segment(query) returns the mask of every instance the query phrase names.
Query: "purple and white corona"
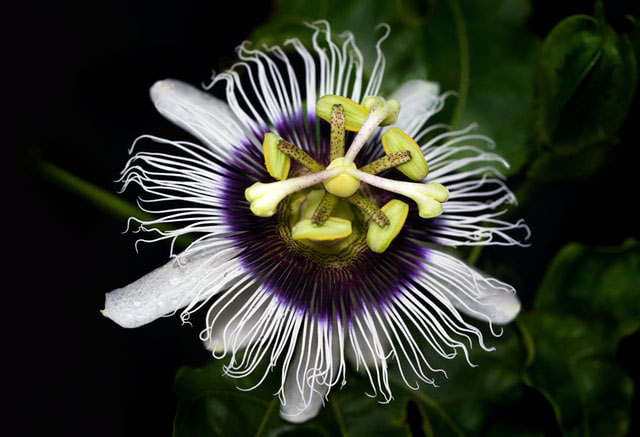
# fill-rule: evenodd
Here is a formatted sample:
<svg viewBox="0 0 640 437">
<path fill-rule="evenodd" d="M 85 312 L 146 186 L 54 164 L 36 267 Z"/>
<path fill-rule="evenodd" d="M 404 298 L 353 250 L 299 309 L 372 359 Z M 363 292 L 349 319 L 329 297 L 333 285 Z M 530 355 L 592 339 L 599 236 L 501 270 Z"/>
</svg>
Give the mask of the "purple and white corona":
<svg viewBox="0 0 640 437">
<path fill-rule="evenodd" d="M 174 79 L 154 83 L 150 95 L 158 112 L 196 137 L 199 143 L 142 136 L 136 140 L 122 176 L 123 189 L 136 184 L 143 193 L 140 204 L 158 219 L 137 223 L 141 229 L 156 232 L 148 241 L 172 240 L 189 233 L 193 243 L 176 255 L 165 265 L 127 286 L 107 294 L 103 314 L 124 327 L 136 327 L 181 310 L 183 322 L 201 308 L 207 325 L 200 336 L 215 358 L 226 358 L 225 373 L 234 378 L 255 372 L 280 374 L 281 416 L 296 423 L 317 415 L 332 387 L 345 385 L 348 361 L 369 377 L 372 395 L 384 403 L 393 399 L 388 380 L 389 367 L 395 365 L 406 385 L 432 384 L 447 372 L 430 364 L 434 354 L 450 359 L 461 354 L 469 362 L 468 349 L 474 342 L 487 351 L 481 332 L 461 314 L 493 324 L 509 323 L 521 309 L 513 288 L 476 270 L 448 252 L 451 247 L 475 245 L 521 245 L 530 232 L 523 222 L 510 223 L 500 217 L 515 200 L 498 169 L 507 162 L 484 149 L 493 147 L 491 139 L 471 132 L 475 126 L 456 131 L 428 120 L 444 106 L 447 94 L 440 95 L 437 83 L 410 80 L 385 99 L 379 95 L 386 61 L 380 46 L 391 30 L 383 24 L 370 77 L 365 81 L 363 57 L 349 31 L 333 39 L 327 22 L 314 22 L 311 49 L 296 39 L 285 41 L 285 49 L 271 46 L 258 50 L 245 43 L 238 48 L 239 62 L 230 70 L 214 76 L 206 88 L 224 85 L 226 101 Z"/>
</svg>

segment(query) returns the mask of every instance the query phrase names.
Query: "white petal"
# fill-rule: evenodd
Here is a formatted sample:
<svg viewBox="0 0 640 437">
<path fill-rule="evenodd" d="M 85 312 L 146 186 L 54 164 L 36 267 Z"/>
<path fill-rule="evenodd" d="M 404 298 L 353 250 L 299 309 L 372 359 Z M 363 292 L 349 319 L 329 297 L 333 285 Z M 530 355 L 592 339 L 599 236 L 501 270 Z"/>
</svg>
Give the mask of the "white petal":
<svg viewBox="0 0 640 437">
<path fill-rule="evenodd" d="M 217 354 L 244 349 L 257 340 L 255 329 L 267 307 L 267 303 L 257 304 L 248 301 L 258 287 L 254 287 L 234 298 L 233 294 L 221 296 L 216 302 L 216 311 L 209 314 L 209 326 L 212 323 L 210 337 L 203 342 L 206 349 Z"/>
<path fill-rule="evenodd" d="M 197 137 L 216 150 L 224 153 L 229 144 L 236 144 L 246 138 L 246 131 L 231 110 L 227 103 L 209 94 L 181 81 L 172 79 L 157 81 L 150 89 L 150 96 L 157 110 L 168 119 Z"/>
<path fill-rule="evenodd" d="M 511 322 L 519 313 L 521 305 L 513 287 L 496 279 L 490 277 L 460 260 L 452 256 L 436 250 L 431 250 L 428 261 L 431 266 L 429 270 L 437 277 L 440 285 L 448 290 L 451 302 L 456 309 L 465 314 L 481 320 L 488 320 L 496 324 L 505 324 Z"/>
<path fill-rule="evenodd" d="M 295 379 L 287 377 L 285 388 L 286 404 L 281 406 L 280 414 L 282 418 L 291 423 L 301 423 L 313 418 L 319 413 L 323 405 L 323 399 L 330 387 L 326 384 L 320 385 L 315 383 L 314 388 L 315 392 L 311 395 L 311 400 L 305 405 L 302 394 L 296 385 Z"/>
<path fill-rule="evenodd" d="M 414 136 L 418 130 L 435 111 L 439 100 L 439 86 L 437 83 L 420 80 L 412 80 L 405 83 L 393 93 L 390 97 L 399 101 L 401 106 L 399 115 L 396 124 L 392 126 L 404 131 L 410 136 Z"/>
<path fill-rule="evenodd" d="M 114 290 L 105 295 L 105 308 L 101 313 L 125 328 L 135 328 L 151 322 L 158 318 L 176 311 L 181 308 L 210 296 L 206 291 L 213 282 L 220 283 L 217 277 L 220 272 L 219 266 L 224 265 L 233 255 L 233 251 L 222 255 L 200 254 L 192 256 L 185 263 L 180 263 L 175 259 L 160 267 L 125 287 Z"/>
<path fill-rule="evenodd" d="M 294 358 L 289 366 L 287 375 L 284 385 L 284 396 L 285 402 L 281 406 L 280 416 L 291 423 L 302 423 L 316 416 L 322 408 L 326 396 L 331 386 L 329 382 L 333 380 L 339 369 L 340 355 L 339 348 L 335 337 L 330 345 L 325 342 L 327 338 L 318 346 L 318 339 L 312 328 L 309 338 L 299 338 Z M 327 329 L 325 325 L 318 325 L 316 329 Z M 327 354 L 329 346 L 332 350 Z"/>
<path fill-rule="evenodd" d="M 521 307 L 520 301 L 514 293 L 507 292 L 486 287 L 482 287 L 480 292 L 484 294 L 476 300 L 469 300 L 465 303 L 473 310 L 481 313 L 487 316 L 494 324 L 506 324 L 511 322 L 519 314 Z M 458 305 L 454 301 L 454 305 L 459 310 L 464 313 L 477 318 L 477 314 L 473 312 L 469 312 L 464 306 Z"/>
</svg>

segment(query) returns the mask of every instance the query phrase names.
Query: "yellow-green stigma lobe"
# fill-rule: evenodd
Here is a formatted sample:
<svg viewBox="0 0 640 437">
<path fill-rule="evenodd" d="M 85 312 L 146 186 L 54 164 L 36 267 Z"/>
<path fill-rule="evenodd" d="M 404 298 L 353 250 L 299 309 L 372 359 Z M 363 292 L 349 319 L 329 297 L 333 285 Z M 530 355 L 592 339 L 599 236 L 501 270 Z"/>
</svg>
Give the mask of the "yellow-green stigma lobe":
<svg viewBox="0 0 640 437">
<path fill-rule="evenodd" d="M 346 172 L 350 169 L 356 169 L 356 165 L 352 162 L 348 164 L 344 163 L 345 159 L 344 157 L 340 157 L 331 162 L 327 169 L 327 170 L 336 169 L 341 169 L 341 171 L 338 175 L 328 179 L 323 182 L 325 189 L 330 193 L 340 197 L 346 198 L 354 194 L 360 186 L 360 181 Z"/>
</svg>

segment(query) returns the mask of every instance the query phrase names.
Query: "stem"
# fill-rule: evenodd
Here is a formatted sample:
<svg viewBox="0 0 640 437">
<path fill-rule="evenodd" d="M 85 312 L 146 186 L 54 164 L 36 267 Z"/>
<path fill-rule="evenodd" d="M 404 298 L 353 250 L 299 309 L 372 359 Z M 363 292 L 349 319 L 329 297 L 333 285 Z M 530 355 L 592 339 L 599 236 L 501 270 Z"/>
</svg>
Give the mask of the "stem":
<svg viewBox="0 0 640 437">
<path fill-rule="evenodd" d="M 142 222 L 151 222 L 155 220 L 153 216 L 140 210 L 139 208 L 115 195 L 80 178 L 53 164 L 43 160 L 38 160 L 35 165 L 42 175 L 42 176 L 61 187 L 77 195 L 81 198 L 114 217 L 125 221 L 132 217 Z M 189 246 L 195 239 L 189 235 L 180 235 L 176 241 L 176 245 L 183 247 Z M 153 227 L 162 232 L 171 231 L 172 227 L 163 223 L 156 223 Z"/>
<path fill-rule="evenodd" d="M 36 163 L 36 166 L 43 176 L 51 181 L 75 194 L 99 208 L 117 218 L 126 220 L 132 217 L 145 221 L 149 221 L 154 220 L 152 216 L 142 211 L 135 206 L 111 193 L 84 180 L 51 163 L 41 160 Z"/>
<path fill-rule="evenodd" d="M 454 112 L 450 122 L 452 129 L 455 129 L 459 123 L 465 108 L 468 93 L 470 68 L 469 63 L 469 50 L 468 41 L 464 16 L 460 5 L 459 0 L 450 0 L 449 3 L 455 22 L 460 58 L 460 78 L 458 90 L 458 98 Z"/>
<path fill-rule="evenodd" d="M 482 251 L 483 247 L 484 246 L 474 246 L 471 251 L 468 258 L 468 263 L 471 265 L 475 265 L 477 262 Z"/>
</svg>

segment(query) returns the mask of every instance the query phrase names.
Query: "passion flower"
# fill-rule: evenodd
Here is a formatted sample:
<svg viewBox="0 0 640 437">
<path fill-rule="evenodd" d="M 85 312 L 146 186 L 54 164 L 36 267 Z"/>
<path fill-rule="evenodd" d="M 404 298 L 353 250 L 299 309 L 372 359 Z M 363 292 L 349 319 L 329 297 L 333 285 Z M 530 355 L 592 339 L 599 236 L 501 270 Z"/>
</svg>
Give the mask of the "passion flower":
<svg viewBox="0 0 640 437">
<path fill-rule="evenodd" d="M 470 132 L 475 126 L 456 131 L 427 121 L 443 107 L 447 94 L 440 95 L 437 84 L 420 80 L 409 81 L 385 100 L 380 95 L 385 63 L 381 45 L 389 32 L 387 25 L 376 46 L 377 58 L 365 87 L 362 56 L 350 32 L 342 33 L 340 44 L 333 40 L 327 22 L 311 23 L 313 50 L 308 50 L 297 38 L 286 41 L 290 53 L 277 46 L 253 51 L 246 42 L 237 49 L 241 61 L 230 70 L 216 75 L 206 89 L 225 84 L 226 102 L 177 80 L 160 80 L 150 90 L 157 111 L 196 137 L 200 143 L 143 136 L 136 140 L 121 179 L 124 189 L 135 184 L 146 194 L 139 203 L 158 218 L 138 225 L 157 234 L 151 241 L 172 240 L 189 233 L 196 238 L 181 254 L 174 254 L 168 263 L 131 284 L 107 294 L 103 314 L 124 327 L 136 327 L 180 310 L 183 323 L 199 308 L 207 312 L 201 338 L 216 358 L 227 358 L 225 373 L 233 378 L 278 369 L 282 417 L 298 423 L 316 415 L 333 386 L 346 384 L 346 361 L 350 361 L 369 377 L 372 393 L 383 402 L 393 399 L 387 376 L 392 361 L 408 385 L 416 388 L 418 380 L 435 386 L 435 375 L 446 372 L 429 364 L 433 353 L 449 359 L 466 352 L 472 339 L 487 351 L 481 332 L 460 313 L 486 321 L 494 334 L 493 324 L 509 323 L 521 309 L 512 287 L 483 274 L 447 252 L 447 247 L 496 244 L 513 245 L 529 237 L 527 225 L 500 220 L 506 205 L 516 201 L 497 168 L 506 162 L 476 145 L 480 141 L 492 147 L 491 139 Z"/>
</svg>

